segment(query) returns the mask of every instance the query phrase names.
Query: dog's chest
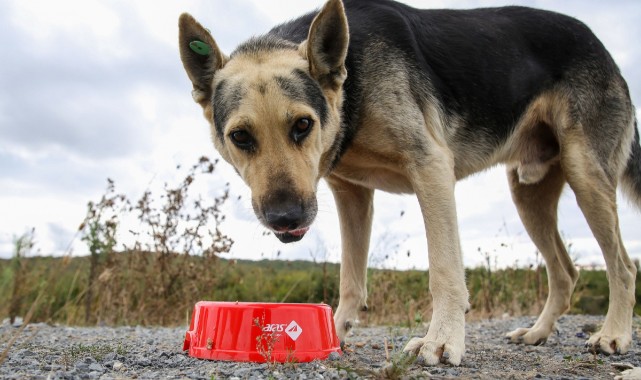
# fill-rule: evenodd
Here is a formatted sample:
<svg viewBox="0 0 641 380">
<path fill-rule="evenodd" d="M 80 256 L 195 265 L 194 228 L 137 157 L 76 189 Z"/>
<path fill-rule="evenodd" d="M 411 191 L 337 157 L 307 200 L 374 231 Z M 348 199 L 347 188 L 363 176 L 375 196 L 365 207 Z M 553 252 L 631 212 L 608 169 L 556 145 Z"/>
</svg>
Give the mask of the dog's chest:
<svg viewBox="0 0 641 380">
<path fill-rule="evenodd" d="M 392 154 L 384 154 L 367 151 L 357 148 L 350 148 L 343 156 L 338 166 L 332 171 L 331 175 L 336 176 L 342 179 L 368 188 L 381 190 L 392 193 L 414 193 L 413 188 L 408 178 L 404 172 L 404 167 L 400 162 L 400 158 Z"/>
</svg>

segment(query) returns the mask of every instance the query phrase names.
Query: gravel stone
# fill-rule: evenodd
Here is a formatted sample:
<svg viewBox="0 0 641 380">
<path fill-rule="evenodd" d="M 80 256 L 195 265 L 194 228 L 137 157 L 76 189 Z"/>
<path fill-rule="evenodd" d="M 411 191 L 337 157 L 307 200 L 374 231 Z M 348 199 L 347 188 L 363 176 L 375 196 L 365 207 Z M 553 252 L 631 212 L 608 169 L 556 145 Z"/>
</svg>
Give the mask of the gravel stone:
<svg viewBox="0 0 641 380">
<path fill-rule="evenodd" d="M 445 372 L 450 376 L 454 376 L 455 377 L 459 376 L 459 371 L 455 369 L 449 369 Z"/>
<path fill-rule="evenodd" d="M 18 357 L 22 357 L 25 358 L 31 356 L 36 356 L 36 353 L 27 349 L 21 349 L 23 350 L 18 350 L 20 351 L 16 354 Z"/>
<path fill-rule="evenodd" d="M 353 335 L 347 338 L 343 356 L 332 352 L 327 360 L 307 363 L 266 364 L 211 361 L 192 358 L 181 351 L 186 328 L 102 327 L 87 328 L 36 324 L 28 325 L 11 348 L 5 361 L 0 367 L 0 379 L 157 379 L 236 379 L 240 380 L 289 379 L 374 379 L 385 373 L 393 374 L 399 379 L 444 378 L 485 379 L 507 378 L 516 379 L 611 379 L 622 374 L 622 370 L 641 367 L 641 353 L 634 347 L 639 341 L 635 333 L 631 350 L 623 355 L 595 356 L 587 352 L 584 346 L 588 331 L 603 324 L 603 316 L 570 316 L 559 321 L 558 331 L 551 335 L 544 345 L 534 347 L 507 343 L 503 336 L 514 328 L 531 326 L 536 320 L 532 317 L 524 317 L 468 322 L 466 329 L 466 353 L 459 368 L 444 364 L 429 367 L 419 360 L 407 360 L 401 351 L 411 337 L 426 335 L 427 325 L 414 329 L 391 327 L 356 327 Z M 6 321 L 0 327 L 0 352 L 4 350 L 8 341 L 18 330 Z M 634 320 L 635 326 L 641 324 L 639 319 Z"/>
<path fill-rule="evenodd" d="M 100 372 L 104 371 L 103 366 L 97 363 L 95 363 L 90 365 L 89 365 L 88 369 L 92 371 L 95 371 Z"/>
<path fill-rule="evenodd" d="M 79 360 L 75 363 L 75 367 L 79 369 L 87 369 L 91 366 L 90 365 L 97 363 L 96 360 L 90 357 L 86 357 Z"/>
<path fill-rule="evenodd" d="M 233 373 L 233 376 L 236 377 L 242 378 L 246 376 L 246 375 L 250 373 L 251 369 L 247 368 L 240 368 Z"/>
</svg>

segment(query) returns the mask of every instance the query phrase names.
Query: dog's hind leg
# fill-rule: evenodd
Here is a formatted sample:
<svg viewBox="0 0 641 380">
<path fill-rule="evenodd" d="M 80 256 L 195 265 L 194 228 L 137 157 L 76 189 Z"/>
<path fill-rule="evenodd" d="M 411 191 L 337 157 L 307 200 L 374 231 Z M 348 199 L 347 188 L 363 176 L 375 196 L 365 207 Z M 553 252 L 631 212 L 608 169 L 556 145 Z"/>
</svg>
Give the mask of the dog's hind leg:
<svg viewBox="0 0 641 380">
<path fill-rule="evenodd" d="M 568 183 L 575 193 L 578 205 L 586 218 L 587 222 L 602 251 L 606 264 L 609 283 L 609 306 L 605 321 L 600 331 L 590 337 L 587 344 L 591 351 L 599 351 L 607 354 L 627 352 L 631 343 L 633 307 L 635 303 L 635 280 L 637 269 L 626 253 L 620 233 L 616 201 L 617 169 L 609 169 L 605 160 L 599 158 L 598 154 L 589 148 L 586 136 L 579 132 L 575 132 L 578 136 L 569 140 L 563 151 L 561 161 Z"/>
<path fill-rule="evenodd" d="M 367 297 L 367 261 L 373 214 L 373 198 L 374 190 L 350 183 L 331 175 L 327 181 L 333 193 L 339 216 L 342 244 L 342 253 L 340 271 L 340 286 L 339 303 L 334 319 L 339 339 L 343 341 L 350 329 L 357 320 L 359 311 L 368 308 L 366 303 Z"/>
<path fill-rule="evenodd" d="M 565 181 L 561 168 L 558 164 L 551 166 L 542 180 L 534 184 L 524 184 L 520 182 L 517 168 L 508 169 L 508 177 L 512 196 L 521 219 L 530 237 L 545 259 L 548 276 L 548 282 L 549 294 L 543 310 L 535 324 L 529 328 L 519 328 L 506 335 L 514 342 L 536 345 L 544 343 L 552 331 L 556 321 L 561 314 L 569 309 L 573 290 L 578 278 L 578 274 L 569 256 L 558 231 L 557 222 L 557 206 Z"/>
</svg>

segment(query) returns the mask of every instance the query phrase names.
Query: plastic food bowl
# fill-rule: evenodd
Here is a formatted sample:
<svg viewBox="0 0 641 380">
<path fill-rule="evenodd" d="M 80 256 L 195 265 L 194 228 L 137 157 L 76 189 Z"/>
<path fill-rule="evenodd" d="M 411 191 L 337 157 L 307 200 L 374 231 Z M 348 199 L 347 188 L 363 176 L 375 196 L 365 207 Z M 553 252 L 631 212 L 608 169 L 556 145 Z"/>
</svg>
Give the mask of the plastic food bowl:
<svg viewBox="0 0 641 380">
<path fill-rule="evenodd" d="M 203 359 L 260 362 L 307 362 L 317 359 L 324 360 L 333 352 L 341 354 L 340 345 L 333 321 L 331 308 L 324 304 L 261 303 L 239 302 L 215 302 L 201 301 L 195 305 L 189 330 L 186 334 L 183 348 L 190 356 Z"/>
</svg>

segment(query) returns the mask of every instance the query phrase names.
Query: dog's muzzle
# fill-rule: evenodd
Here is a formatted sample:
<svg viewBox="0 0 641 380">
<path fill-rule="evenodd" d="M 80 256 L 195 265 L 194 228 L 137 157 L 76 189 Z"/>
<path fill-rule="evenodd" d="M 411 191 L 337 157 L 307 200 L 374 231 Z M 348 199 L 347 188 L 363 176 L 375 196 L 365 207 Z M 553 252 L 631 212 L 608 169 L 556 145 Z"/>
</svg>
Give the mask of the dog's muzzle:
<svg viewBox="0 0 641 380">
<path fill-rule="evenodd" d="M 274 194 L 263 201 L 260 210 L 256 210 L 259 218 L 267 227 L 273 231 L 275 235 L 281 242 L 286 243 L 295 242 L 301 240 L 307 232 L 316 215 L 317 210 L 315 197 L 304 200 L 295 194 L 285 191 L 273 193 Z"/>
</svg>

